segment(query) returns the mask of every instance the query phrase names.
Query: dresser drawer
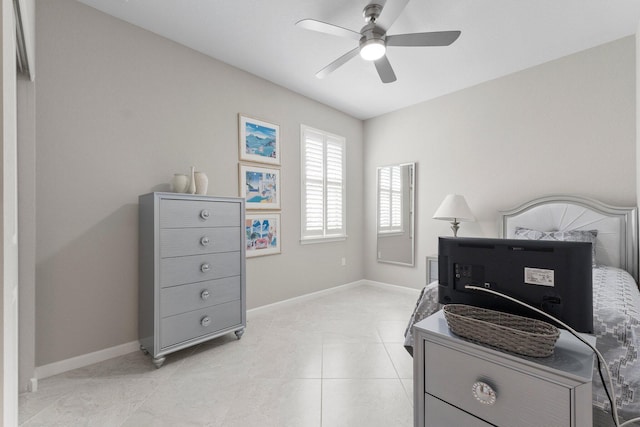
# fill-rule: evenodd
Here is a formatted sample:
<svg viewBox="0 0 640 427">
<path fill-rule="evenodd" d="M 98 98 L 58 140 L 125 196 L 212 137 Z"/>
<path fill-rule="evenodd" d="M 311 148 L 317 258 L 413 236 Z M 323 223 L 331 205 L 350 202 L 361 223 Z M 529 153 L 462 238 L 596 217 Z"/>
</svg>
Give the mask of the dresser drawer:
<svg viewBox="0 0 640 427">
<path fill-rule="evenodd" d="M 225 252 L 225 253 L 166 258 L 160 260 L 160 286 L 161 288 L 188 283 L 199 282 L 233 276 L 240 275 L 241 271 L 241 252 Z"/>
<path fill-rule="evenodd" d="M 428 394 L 425 394 L 425 412 L 424 417 L 425 423 L 425 427 L 451 427 L 455 426 L 474 427 L 491 427 L 493 426 L 461 410 Z"/>
<path fill-rule="evenodd" d="M 571 391 L 567 388 L 540 378 L 458 351 L 433 343 L 424 343 L 426 392 L 446 402 L 452 402 L 459 408 L 492 424 L 511 427 L 528 426 L 534 427 L 569 426 L 571 422 Z M 472 385 L 480 380 L 492 387 L 496 394 L 495 404 L 491 405 L 481 403 L 473 396 Z"/>
<path fill-rule="evenodd" d="M 192 339 L 204 336 L 228 328 L 241 324 L 242 320 L 241 309 L 241 302 L 238 300 L 195 311 L 185 313 L 165 318 L 160 321 L 160 342 L 161 348 L 168 347 Z"/>
<path fill-rule="evenodd" d="M 193 255 L 222 252 L 239 251 L 241 248 L 240 227 L 220 227 L 217 228 L 162 229 L 160 232 L 160 255 L 162 258 L 179 256 Z"/>
<path fill-rule="evenodd" d="M 159 222 L 160 228 L 210 227 L 229 226 L 238 226 L 241 216 L 241 206 L 239 203 L 214 201 L 194 200 L 181 200 L 161 199 L 160 203 Z"/>
<path fill-rule="evenodd" d="M 161 289 L 160 298 L 160 312 L 162 317 L 167 317 L 182 313 L 241 299 L 241 281 L 240 276 L 234 276 L 221 279 L 182 285 Z"/>
</svg>

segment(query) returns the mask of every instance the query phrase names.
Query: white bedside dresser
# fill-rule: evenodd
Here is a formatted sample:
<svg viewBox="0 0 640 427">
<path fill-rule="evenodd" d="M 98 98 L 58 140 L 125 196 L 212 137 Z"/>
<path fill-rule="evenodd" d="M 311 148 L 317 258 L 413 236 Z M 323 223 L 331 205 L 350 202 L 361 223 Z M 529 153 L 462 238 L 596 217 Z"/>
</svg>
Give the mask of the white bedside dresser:
<svg viewBox="0 0 640 427">
<path fill-rule="evenodd" d="M 469 342 L 451 334 L 441 310 L 414 325 L 414 427 L 487 426 L 518 427 L 523 426 L 538 427 L 543 426 L 592 427 L 592 392 L 591 385 L 594 357 L 590 349 L 566 331 L 562 330 L 552 356 L 545 358 L 535 358 L 514 355 Z M 585 336 L 594 345 L 595 337 Z"/>
<path fill-rule="evenodd" d="M 428 284 L 438 280 L 438 255 L 432 255 L 426 257 L 426 284 Z"/>
</svg>

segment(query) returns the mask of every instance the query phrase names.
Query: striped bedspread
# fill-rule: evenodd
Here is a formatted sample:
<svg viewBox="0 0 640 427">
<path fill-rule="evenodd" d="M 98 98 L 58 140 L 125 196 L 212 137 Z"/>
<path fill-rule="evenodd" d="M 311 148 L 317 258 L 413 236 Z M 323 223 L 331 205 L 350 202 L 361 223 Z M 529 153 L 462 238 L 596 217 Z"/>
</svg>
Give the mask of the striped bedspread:
<svg viewBox="0 0 640 427">
<path fill-rule="evenodd" d="M 640 358 L 638 353 L 640 349 L 640 293 L 634 279 L 624 270 L 612 267 L 600 266 L 593 269 L 594 319 L 594 332 L 597 338 L 596 346 L 604 357 L 611 372 L 616 390 L 616 402 L 619 416 L 625 420 L 640 416 Z M 613 425 L 610 413 L 610 406 L 596 368 L 593 379 L 594 426 L 601 426 Z"/>
</svg>

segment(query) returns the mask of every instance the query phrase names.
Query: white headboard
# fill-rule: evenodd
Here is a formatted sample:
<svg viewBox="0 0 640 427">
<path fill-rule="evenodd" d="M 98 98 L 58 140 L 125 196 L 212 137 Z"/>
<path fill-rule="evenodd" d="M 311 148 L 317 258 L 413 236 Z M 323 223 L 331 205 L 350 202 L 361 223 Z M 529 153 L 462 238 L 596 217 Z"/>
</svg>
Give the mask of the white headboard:
<svg viewBox="0 0 640 427">
<path fill-rule="evenodd" d="M 539 198 L 525 203 L 513 209 L 505 211 L 500 211 L 500 224 L 501 238 L 514 238 L 515 227 L 524 227 L 544 231 L 598 230 L 596 246 L 596 263 L 621 268 L 627 271 L 638 281 L 638 250 L 637 207 L 616 207 L 607 205 L 595 200 L 576 196 L 556 195 Z"/>
</svg>

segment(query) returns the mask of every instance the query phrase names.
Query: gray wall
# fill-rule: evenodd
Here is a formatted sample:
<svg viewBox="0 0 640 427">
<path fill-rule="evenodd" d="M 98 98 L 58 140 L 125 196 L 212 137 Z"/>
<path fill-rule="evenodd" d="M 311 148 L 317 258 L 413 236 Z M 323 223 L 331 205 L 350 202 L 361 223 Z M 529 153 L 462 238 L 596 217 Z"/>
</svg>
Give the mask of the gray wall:
<svg viewBox="0 0 640 427">
<path fill-rule="evenodd" d="M 248 307 L 255 307 L 361 279 L 369 279 L 417 288 L 425 282 L 424 257 L 436 252 L 437 236 L 451 234 L 447 223 L 430 219 L 447 192 L 464 193 L 479 222 L 462 224 L 460 235 L 497 235 L 496 210 L 508 208 L 530 198 L 549 193 L 579 193 L 614 204 L 636 204 L 635 102 L 635 45 L 631 37 L 365 122 L 360 121 L 71 0 L 37 3 L 36 162 L 36 366 L 137 340 L 137 195 L 167 188 L 171 176 L 193 165 L 210 175 L 210 195 L 237 196 L 237 112 L 280 123 L 282 132 L 282 255 L 248 259 Z M 342 243 L 300 246 L 299 124 L 303 123 L 347 137 L 348 189 L 347 219 L 349 239 Z M 375 262 L 375 172 L 378 165 L 418 161 L 416 179 L 416 268 L 408 268 Z"/>
<path fill-rule="evenodd" d="M 410 268 L 377 263 L 375 255 L 375 215 L 367 215 L 365 238 L 365 272 L 368 279 L 416 288 L 424 285 L 426 276 L 425 257 L 437 253 L 437 236 L 452 234 L 448 222 L 433 220 L 432 216 L 447 193 L 459 193 L 465 196 L 478 221 L 474 223 L 461 223 L 460 236 L 498 236 L 497 211 L 513 207 L 529 199 L 549 194 L 568 193 L 593 197 L 611 204 L 636 205 L 635 66 L 635 37 L 623 39 L 370 120 L 365 122 L 365 208 L 368 213 L 375 212 L 375 177 L 377 166 L 398 162 L 417 161 L 416 200 L 416 244 L 417 268 Z"/>
<path fill-rule="evenodd" d="M 36 319 L 36 365 L 38 366 L 137 340 L 137 195 L 167 188 L 173 173 L 186 172 L 192 164 L 209 175 L 209 195 L 238 196 L 238 112 L 281 125 L 282 255 L 247 259 L 247 304 L 251 308 L 358 280 L 364 276 L 361 250 L 363 234 L 362 157 L 363 125 L 361 121 L 71 0 L 37 2 L 37 46 L 38 76 L 36 87 L 37 176 Z M 300 199 L 299 136 L 301 123 L 347 137 L 347 222 L 349 238 L 344 242 L 300 246 Z M 347 266 L 341 266 L 342 257 L 346 258 Z"/>
</svg>

